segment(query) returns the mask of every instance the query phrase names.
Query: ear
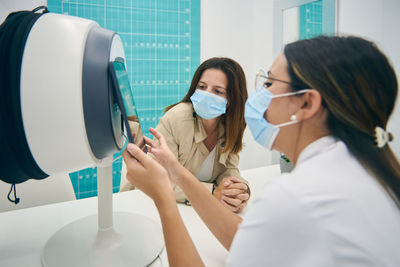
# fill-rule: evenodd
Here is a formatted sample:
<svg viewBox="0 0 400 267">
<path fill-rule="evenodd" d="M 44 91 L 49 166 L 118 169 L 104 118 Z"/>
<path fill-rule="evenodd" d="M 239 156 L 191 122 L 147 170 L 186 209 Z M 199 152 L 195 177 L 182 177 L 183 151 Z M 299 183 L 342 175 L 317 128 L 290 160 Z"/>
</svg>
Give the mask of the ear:
<svg viewBox="0 0 400 267">
<path fill-rule="evenodd" d="M 301 107 L 295 115 L 296 115 L 298 121 L 309 119 L 313 117 L 317 114 L 322 110 L 322 98 L 320 94 L 317 90 L 313 89 L 310 89 L 301 96 L 302 105 Z"/>
</svg>

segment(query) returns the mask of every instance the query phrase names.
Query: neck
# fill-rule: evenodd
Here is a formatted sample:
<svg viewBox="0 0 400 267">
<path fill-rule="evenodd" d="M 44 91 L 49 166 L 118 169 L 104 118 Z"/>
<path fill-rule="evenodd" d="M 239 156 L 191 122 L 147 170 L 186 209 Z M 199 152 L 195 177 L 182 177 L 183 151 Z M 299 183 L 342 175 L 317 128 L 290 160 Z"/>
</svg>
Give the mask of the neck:
<svg viewBox="0 0 400 267">
<path fill-rule="evenodd" d="M 294 165 L 296 165 L 300 154 L 306 147 L 315 141 L 325 136 L 329 136 L 329 131 L 326 130 L 322 130 L 318 132 L 308 133 L 308 134 L 304 132 L 301 134 L 299 134 L 295 144 L 292 150 L 286 154 L 291 161 L 292 161 Z"/>
<path fill-rule="evenodd" d="M 203 118 L 201 118 L 202 123 L 205 130 L 208 136 L 209 135 L 211 134 L 217 129 L 220 118 L 218 117 L 216 118 L 207 120 Z"/>
<path fill-rule="evenodd" d="M 286 135 L 284 139 L 287 142 L 281 142 L 282 146 L 280 151 L 284 153 L 291 161 L 295 165 L 297 164 L 299 156 L 304 149 L 312 143 L 321 138 L 330 135 L 330 132 L 326 126 L 327 114 L 326 110 L 320 109 L 322 110 L 310 118 L 305 120 L 301 120 L 299 123 L 292 126 L 285 126 L 292 129 L 288 132 L 286 129 Z"/>
</svg>

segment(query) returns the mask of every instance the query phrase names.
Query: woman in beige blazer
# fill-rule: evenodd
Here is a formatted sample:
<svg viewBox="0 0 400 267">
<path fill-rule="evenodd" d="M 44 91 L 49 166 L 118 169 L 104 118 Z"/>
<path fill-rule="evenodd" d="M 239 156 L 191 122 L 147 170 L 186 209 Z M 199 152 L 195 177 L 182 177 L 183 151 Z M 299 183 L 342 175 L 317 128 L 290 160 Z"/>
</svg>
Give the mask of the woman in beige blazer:
<svg viewBox="0 0 400 267">
<path fill-rule="evenodd" d="M 239 212 L 246 206 L 250 191 L 246 181 L 241 177 L 238 169 L 239 155 L 243 145 L 242 140 L 244 131 L 246 126 L 244 118 L 244 106 L 247 99 L 247 92 L 245 76 L 243 71 L 239 64 L 230 58 L 211 58 L 200 65 L 194 75 L 188 92 L 184 98 L 178 103 L 165 108 L 166 113 L 161 119 L 156 129 L 163 134 L 169 147 L 178 159 L 180 163 L 202 182 L 217 199 L 221 201 L 223 205 L 235 212 Z M 183 191 L 176 187 L 174 187 L 177 202 L 189 203 Z M 126 175 L 122 174 L 121 191 L 133 189 L 132 185 L 126 180 Z"/>
</svg>

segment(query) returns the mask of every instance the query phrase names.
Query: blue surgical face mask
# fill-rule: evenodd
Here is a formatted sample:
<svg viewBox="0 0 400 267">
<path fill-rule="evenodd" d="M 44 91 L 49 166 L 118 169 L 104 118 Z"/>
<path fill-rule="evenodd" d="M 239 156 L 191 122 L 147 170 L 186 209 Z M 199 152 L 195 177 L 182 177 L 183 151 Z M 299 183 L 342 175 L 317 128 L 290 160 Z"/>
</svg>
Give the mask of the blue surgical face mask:
<svg viewBox="0 0 400 267">
<path fill-rule="evenodd" d="M 209 92 L 197 89 L 194 93 L 190 98 L 193 104 L 193 107 L 196 113 L 201 117 L 205 119 L 212 119 L 226 113 L 226 109 L 227 99 L 226 99 Z"/>
<path fill-rule="evenodd" d="M 310 89 L 305 89 L 295 92 L 286 93 L 284 94 L 274 95 L 269 91 L 260 85 L 252 95 L 247 99 L 245 107 L 245 119 L 248 126 L 256 142 L 260 144 L 270 150 L 272 150 L 272 146 L 278 134 L 281 127 L 293 124 L 299 122 L 295 119 L 288 122 L 277 125 L 271 124 L 265 120 L 264 115 L 265 112 L 268 108 L 271 102 L 272 98 L 288 96 L 299 94 L 302 94 Z"/>
</svg>

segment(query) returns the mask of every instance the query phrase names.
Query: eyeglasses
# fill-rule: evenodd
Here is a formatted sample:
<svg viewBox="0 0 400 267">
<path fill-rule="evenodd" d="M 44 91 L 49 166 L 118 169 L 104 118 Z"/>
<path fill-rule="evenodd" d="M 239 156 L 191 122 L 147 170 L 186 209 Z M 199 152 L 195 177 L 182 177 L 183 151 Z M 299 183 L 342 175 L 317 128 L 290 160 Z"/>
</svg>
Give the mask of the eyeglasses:
<svg viewBox="0 0 400 267">
<path fill-rule="evenodd" d="M 290 82 L 277 79 L 273 78 L 267 76 L 263 70 L 259 70 L 256 74 L 255 84 L 255 88 L 257 91 L 260 87 L 261 86 L 265 88 L 268 88 L 270 85 L 272 83 L 268 82 L 268 80 L 273 81 L 277 81 L 288 84 L 289 85 L 294 88 L 298 89 L 302 89 L 297 86 L 294 85 Z"/>
</svg>

